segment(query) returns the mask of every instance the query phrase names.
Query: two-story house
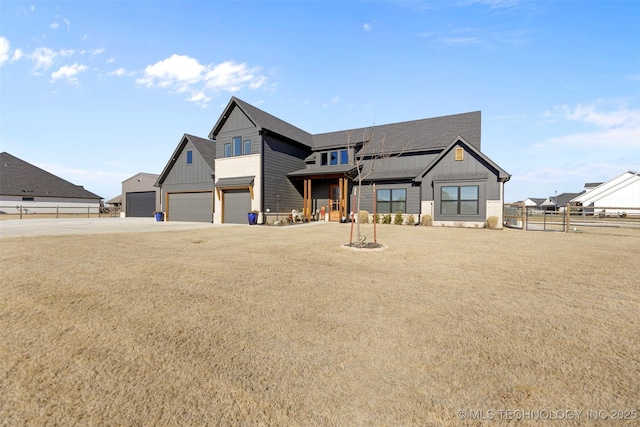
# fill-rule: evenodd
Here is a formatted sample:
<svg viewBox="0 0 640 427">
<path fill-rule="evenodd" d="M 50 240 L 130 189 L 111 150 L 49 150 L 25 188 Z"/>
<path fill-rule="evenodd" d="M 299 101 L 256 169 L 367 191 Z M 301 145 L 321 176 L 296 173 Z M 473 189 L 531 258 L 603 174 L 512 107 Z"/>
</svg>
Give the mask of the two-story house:
<svg viewBox="0 0 640 427">
<path fill-rule="evenodd" d="M 511 176 L 481 152 L 481 112 L 475 112 L 318 134 L 311 134 L 233 96 L 206 139 L 185 135 L 156 183 L 162 190 L 163 207 L 169 220 L 180 220 L 188 217 L 174 212 L 185 212 L 185 200 L 200 200 L 199 204 L 188 202 L 188 209 L 200 209 L 200 214 L 190 216 L 202 220 L 210 218 L 217 223 L 247 223 L 248 211 L 258 211 L 262 222 L 288 215 L 296 209 L 303 218 L 338 221 L 349 216 L 358 179 L 362 181 L 361 210 L 374 211 L 374 201 L 379 215 L 401 213 L 406 216 L 413 215 L 417 222 L 422 215 L 432 215 L 435 225 L 482 225 L 489 216 L 498 216 L 502 220 L 503 185 Z"/>
</svg>

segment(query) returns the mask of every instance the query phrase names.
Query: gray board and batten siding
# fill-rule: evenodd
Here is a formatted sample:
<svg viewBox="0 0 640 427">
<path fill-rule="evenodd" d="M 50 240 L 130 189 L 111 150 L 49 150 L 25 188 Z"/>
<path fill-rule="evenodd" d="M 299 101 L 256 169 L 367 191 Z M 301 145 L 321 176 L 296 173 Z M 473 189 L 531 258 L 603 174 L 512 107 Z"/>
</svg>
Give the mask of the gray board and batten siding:
<svg viewBox="0 0 640 427">
<path fill-rule="evenodd" d="M 238 108 L 234 108 L 230 113 L 228 118 L 226 118 L 219 131 L 215 136 L 216 142 L 216 158 L 221 159 L 225 157 L 225 145 L 232 143 L 234 137 L 242 137 L 243 143 L 246 139 L 251 141 L 251 154 L 258 154 L 260 151 L 260 136 L 259 131 L 255 124 Z"/>
<path fill-rule="evenodd" d="M 194 137 L 186 134 L 178 150 L 174 154 L 175 158 L 171 163 L 171 168 L 165 171 L 161 177 L 163 207 L 167 212 L 168 219 L 176 221 L 211 221 L 213 209 L 214 167 L 215 153 L 215 141 Z M 186 162 L 189 150 L 191 154 L 191 163 Z"/>
</svg>

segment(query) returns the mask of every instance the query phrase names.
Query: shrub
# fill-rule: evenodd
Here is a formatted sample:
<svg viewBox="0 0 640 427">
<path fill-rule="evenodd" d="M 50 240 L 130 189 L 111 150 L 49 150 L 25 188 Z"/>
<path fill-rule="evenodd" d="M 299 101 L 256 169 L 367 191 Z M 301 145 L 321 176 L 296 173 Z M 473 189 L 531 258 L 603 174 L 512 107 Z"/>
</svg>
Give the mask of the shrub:
<svg viewBox="0 0 640 427">
<path fill-rule="evenodd" d="M 421 225 L 426 226 L 432 226 L 433 224 L 433 219 L 432 215 L 426 214 L 422 216 L 421 221 Z"/>
<path fill-rule="evenodd" d="M 379 213 L 376 212 L 373 219 L 373 222 L 377 224 L 381 223 L 381 218 L 379 214 Z"/>
<path fill-rule="evenodd" d="M 496 216 L 489 216 L 486 221 L 485 223 L 485 227 L 489 229 L 494 230 L 498 228 L 498 222 L 499 218 Z"/>
<path fill-rule="evenodd" d="M 358 222 L 361 223 L 368 223 L 369 221 L 369 215 L 368 211 L 364 210 L 360 210 L 358 213 Z"/>
<path fill-rule="evenodd" d="M 386 224 L 391 224 L 391 214 L 385 214 L 383 218 L 383 223 Z"/>
<path fill-rule="evenodd" d="M 402 213 L 399 211 L 395 213 L 394 224 L 398 225 L 402 225 L 404 221 Z"/>
<path fill-rule="evenodd" d="M 414 224 L 415 226 L 415 219 L 413 215 L 410 215 L 407 219 L 407 225 L 413 226 Z"/>
</svg>

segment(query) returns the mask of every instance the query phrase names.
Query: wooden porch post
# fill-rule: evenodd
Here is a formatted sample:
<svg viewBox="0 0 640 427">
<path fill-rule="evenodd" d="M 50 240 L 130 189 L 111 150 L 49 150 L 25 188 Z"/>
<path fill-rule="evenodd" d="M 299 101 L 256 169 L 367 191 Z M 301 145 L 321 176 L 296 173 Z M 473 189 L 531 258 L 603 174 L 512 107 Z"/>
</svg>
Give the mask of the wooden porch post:
<svg viewBox="0 0 640 427">
<path fill-rule="evenodd" d="M 346 205 L 347 195 L 347 190 L 348 188 L 346 178 L 340 178 L 340 183 L 341 193 L 340 198 L 341 198 L 340 202 L 341 206 L 341 218 L 344 217 L 346 218 L 347 204 Z"/>
<path fill-rule="evenodd" d="M 312 179 L 308 179 L 307 182 L 308 187 L 309 188 L 305 187 L 306 198 L 305 199 L 306 213 L 305 217 L 307 221 L 311 221 L 312 209 L 312 201 L 313 203 L 312 194 Z"/>
</svg>

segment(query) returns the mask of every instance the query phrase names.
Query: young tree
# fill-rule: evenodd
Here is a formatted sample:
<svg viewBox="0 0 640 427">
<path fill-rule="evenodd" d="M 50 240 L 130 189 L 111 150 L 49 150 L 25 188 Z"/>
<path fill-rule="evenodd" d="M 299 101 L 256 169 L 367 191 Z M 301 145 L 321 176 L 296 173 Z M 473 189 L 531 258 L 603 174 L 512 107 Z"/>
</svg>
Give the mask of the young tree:
<svg viewBox="0 0 640 427">
<path fill-rule="evenodd" d="M 356 206 L 353 214 L 356 215 L 360 212 L 363 182 L 387 159 L 401 155 L 408 148 L 409 144 L 405 144 L 399 152 L 395 153 L 390 149 L 387 149 L 385 145 L 387 135 L 383 135 L 380 143 L 376 146 L 373 141 L 374 135 L 374 129 L 363 129 L 362 141 L 354 143 L 350 131 L 347 138 L 347 145 L 349 149 L 354 148 L 353 164 L 356 170 Z M 360 227 L 360 221 L 356 222 L 356 234 L 358 245 L 362 245 L 367 237 L 362 237 Z M 374 229 L 376 225 L 374 222 Z"/>
</svg>

